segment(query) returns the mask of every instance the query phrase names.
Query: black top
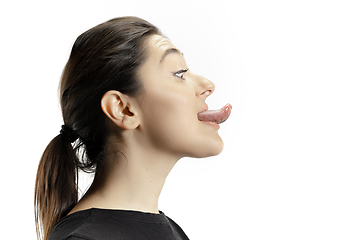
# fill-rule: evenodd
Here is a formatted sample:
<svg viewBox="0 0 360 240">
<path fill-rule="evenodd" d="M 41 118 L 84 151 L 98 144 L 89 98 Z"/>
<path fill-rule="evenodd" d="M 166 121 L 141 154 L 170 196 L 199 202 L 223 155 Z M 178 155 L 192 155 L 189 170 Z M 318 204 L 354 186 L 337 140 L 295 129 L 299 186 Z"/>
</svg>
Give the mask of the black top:
<svg viewBox="0 0 360 240">
<path fill-rule="evenodd" d="M 52 229 L 48 240 L 132 240 L 187 240 L 189 239 L 179 226 L 162 212 L 160 214 L 146 213 L 137 211 L 125 210 L 116 210 L 92 208 L 87 210 L 79 211 L 69 215 L 60 220 Z"/>
</svg>

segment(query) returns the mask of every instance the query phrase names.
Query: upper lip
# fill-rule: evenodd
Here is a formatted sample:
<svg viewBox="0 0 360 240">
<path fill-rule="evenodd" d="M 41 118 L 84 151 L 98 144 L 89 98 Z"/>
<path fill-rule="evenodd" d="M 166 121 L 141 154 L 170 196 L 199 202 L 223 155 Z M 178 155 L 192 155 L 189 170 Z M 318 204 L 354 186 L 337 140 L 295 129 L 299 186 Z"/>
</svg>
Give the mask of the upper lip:
<svg viewBox="0 0 360 240">
<path fill-rule="evenodd" d="M 208 106 L 209 105 L 205 104 L 198 113 L 199 114 L 200 113 L 208 110 Z"/>
</svg>

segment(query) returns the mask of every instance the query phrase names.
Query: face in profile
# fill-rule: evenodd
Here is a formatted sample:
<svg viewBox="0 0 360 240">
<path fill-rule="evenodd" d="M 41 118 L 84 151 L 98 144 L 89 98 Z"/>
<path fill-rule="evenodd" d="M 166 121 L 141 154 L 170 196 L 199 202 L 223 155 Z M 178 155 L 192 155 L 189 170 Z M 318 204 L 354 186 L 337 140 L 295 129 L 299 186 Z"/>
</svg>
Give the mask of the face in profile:
<svg viewBox="0 0 360 240">
<path fill-rule="evenodd" d="M 200 121 L 197 114 L 208 109 L 205 101 L 214 91 L 215 86 L 212 82 L 205 78 L 194 73 L 189 69 L 181 52 L 167 39 L 158 35 L 151 35 L 146 43 L 147 54 L 148 53 L 146 62 L 140 68 L 139 75 L 144 87 L 144 91 L 139 99 L 139 103 L 141 123 L 138 129 L 141 133 L 141 138 L 142 144 L 150 145 L 154 148 L 177 157 L 206 157 L 219 154 L 223 148 L 223 142 L 218 133 L 219 125 L 210 121 Z"/>
</svg>

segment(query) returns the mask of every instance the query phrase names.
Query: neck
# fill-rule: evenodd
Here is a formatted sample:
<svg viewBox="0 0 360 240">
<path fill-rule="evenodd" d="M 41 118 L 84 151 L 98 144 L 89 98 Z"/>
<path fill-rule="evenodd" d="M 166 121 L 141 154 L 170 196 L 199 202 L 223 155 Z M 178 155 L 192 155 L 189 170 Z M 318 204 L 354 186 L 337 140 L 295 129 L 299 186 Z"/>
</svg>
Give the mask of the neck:
<svg viewBox="0 0 360 240">
<path fill-rule="evenodd" d="M 84 197 L 79 203 L 79 207 L 88 208 L 92 207 L 112 209 L 121 209 L 155 213 L 159 213 L 158 208 L 158 200 L 167 176 L 178 159 L 151 150 L 147 151 L 141 148 L 133 148 L 128 146 L 127 151 L 109 153 L 105 159 L 105 163 L 100 172 L 96 174 L 94 181 L 91 187 Z"/>
</svg>

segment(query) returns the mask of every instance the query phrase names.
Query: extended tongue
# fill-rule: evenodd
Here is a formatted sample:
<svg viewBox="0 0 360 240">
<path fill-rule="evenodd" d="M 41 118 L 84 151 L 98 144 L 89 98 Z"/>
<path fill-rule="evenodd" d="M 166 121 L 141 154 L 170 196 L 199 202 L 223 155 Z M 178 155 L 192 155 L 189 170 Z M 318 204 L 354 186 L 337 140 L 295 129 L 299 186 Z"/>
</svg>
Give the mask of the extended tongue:
<svg viewBox="0 0 360 240">
<path fill-rule="evenodd" d="M 209 110 L 198 113 L 198 120 L 200 121 L 204 121 L 213 122 L 219 124 L 224 122 L 229 118 L 232 108 L 232 106 L 228 103 L 222 108 L 218 110 Z"/>
</svg>

